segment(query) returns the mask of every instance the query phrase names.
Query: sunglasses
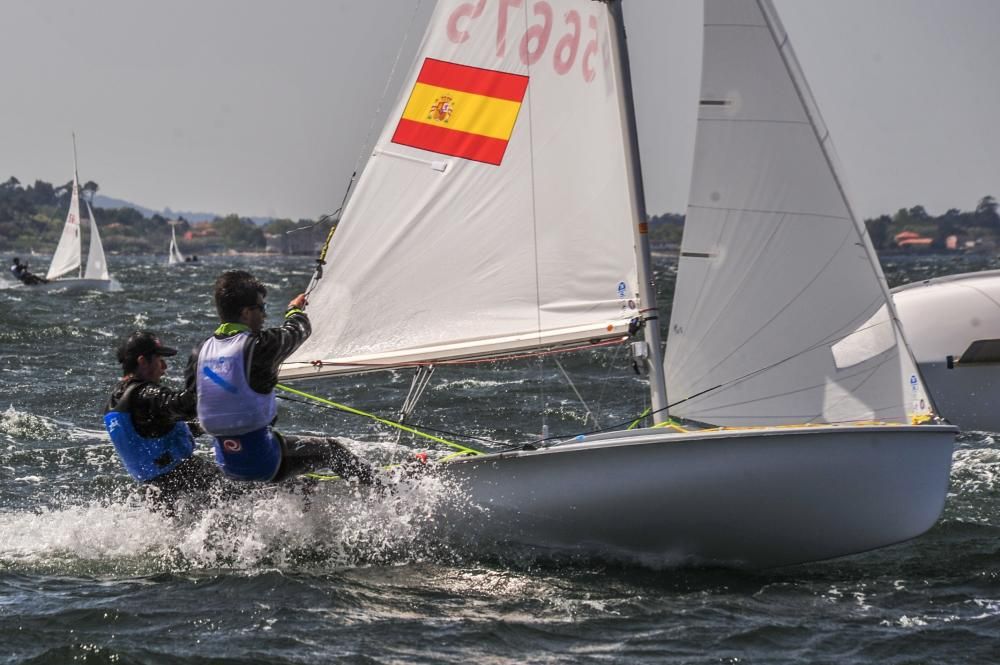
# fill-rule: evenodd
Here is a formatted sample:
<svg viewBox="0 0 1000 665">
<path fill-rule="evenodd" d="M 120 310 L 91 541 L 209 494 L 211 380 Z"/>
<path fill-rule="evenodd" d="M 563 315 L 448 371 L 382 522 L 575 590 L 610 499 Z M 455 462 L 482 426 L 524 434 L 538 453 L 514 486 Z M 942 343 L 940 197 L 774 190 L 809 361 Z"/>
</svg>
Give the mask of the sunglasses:
<svg viewBox="0 0 1000 665">
<path fill-rule="evenodd" d="M 255 303 L 246 307 L 253 309 L 260 309 L 261 313 L 266 315 L 266 304 L 262 303 Z"/>
</svg>

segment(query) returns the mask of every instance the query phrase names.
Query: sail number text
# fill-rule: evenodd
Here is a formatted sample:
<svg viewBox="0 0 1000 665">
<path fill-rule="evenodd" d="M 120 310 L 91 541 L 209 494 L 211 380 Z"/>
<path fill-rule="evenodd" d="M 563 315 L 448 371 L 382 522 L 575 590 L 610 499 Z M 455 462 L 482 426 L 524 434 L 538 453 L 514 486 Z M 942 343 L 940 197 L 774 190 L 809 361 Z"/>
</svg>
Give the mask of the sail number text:
<svg viewBox="0 0 1000 665">
<path fill-rule="evenodd" d="M 593 58 L 598 51 L 598 21 L 595 15 L 586 16 L 586 42 L 580 55 L 581 41 L 585 38 L 583 24 L 584 20 L 577 10 L 569 10 L 562 18 L 562 27 L 565 31 L 554 44 L 551 53 L 552 66 L 559 75 L 565 75 L 572 71 L 579 54 L 580 70 L 584 80 L 590 83 L 597 73 L 593 66 Z M 544 58 L 553 36 L 556 20 L 551 4 L 544 0 L 538 0 L 530 5 L 536 22 L 527 27 L 523 35 L 514 35 L 521 62 L 527 65 L 534 65 Z M 488 0 L 461 3 L 449 17 L 447 24 L 447 36 L 454 43 L 462 43 L 468 40 L 478 18 L 483 15 Z M 506 56 L 508 45 L 508 26 L 511 10 L 524 9 L 525 0 L 497 0 L 496 54 L 499 59 Z"/>
</svg>

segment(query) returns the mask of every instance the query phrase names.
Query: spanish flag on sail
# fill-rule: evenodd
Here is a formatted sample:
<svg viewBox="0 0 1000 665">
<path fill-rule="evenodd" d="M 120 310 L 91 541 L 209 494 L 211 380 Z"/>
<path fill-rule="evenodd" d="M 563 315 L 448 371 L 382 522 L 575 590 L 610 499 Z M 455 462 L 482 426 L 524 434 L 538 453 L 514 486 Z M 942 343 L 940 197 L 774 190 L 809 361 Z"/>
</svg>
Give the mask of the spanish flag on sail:
<svg viewBox="0 0 1000 665">
<path fill-rule="evenodd" d="M 391 142 L 439 153 L 496 165 L 500 165 L 513 129 L 528 83 L 529 77 L 426 58 L 423 64 Z"/>
</svg>

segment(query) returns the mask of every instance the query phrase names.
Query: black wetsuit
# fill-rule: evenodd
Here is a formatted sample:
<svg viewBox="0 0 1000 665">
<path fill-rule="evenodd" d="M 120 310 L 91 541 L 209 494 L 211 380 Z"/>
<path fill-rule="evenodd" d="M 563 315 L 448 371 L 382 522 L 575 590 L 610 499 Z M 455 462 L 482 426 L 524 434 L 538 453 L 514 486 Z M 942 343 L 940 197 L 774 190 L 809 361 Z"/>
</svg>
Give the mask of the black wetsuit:
<svg viewBox="0 0 1000 665">
<path fill-rule="evenodd" d="M 343 444 L 333 437 L 319 437 L 284 435 L 272 430 L 281 443 L 281 463 L 272 482 L 278 482 L 308 472 L 320 469 L 333 469 L 340 477 L 355 478 L 368 485 L 376 480 L 374 470 L 348 450 Z M 311 325 L 305 312 L 291 308 L 286 313 L 282 326 L 251 333 L 252 339 L 246 346 L 244 362 L 248 369 L 248 384 L 256 392 L 263 394 L 271 393 L 277 384 L 279 367 L 305 340 L 311 334 Z M 197 388 L 197 370 L 200 345 L 189 359 L 186 371 L 186 391 L 195 392 Z M 248 329 L 234 324 L 223 324 L 214 336 L 220 340 Z"/>
<path fill-rule="evenodd" d="M 13 276 L 26 285 L 34 285 L 48 282 L 48 280 L 39 277 L 30 272 L 26 263 L 11 264 L 10 270 Z"/>
</svg>

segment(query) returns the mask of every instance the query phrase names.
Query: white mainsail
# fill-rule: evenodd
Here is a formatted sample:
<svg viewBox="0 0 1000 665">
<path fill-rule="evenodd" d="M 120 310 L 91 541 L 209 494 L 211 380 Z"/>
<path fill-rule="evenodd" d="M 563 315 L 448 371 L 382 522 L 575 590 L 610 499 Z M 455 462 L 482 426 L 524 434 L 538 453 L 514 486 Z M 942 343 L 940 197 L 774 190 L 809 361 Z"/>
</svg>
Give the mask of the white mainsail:
<svg viewBox="0 0 1000 665">
<path fill-rule="evenodd" d="M 727 0 L 706 0 L 703 73 L 694 167 L 665 363 L 672 414 L 719 425 L 851 422 L 877 420 L 908 422 L 911 417 L 929 413 L 929 403 L 899 329 L 884 278 L 864 227 L 852 211 L 827 132 L 784 31 L 769 0 L 738 3 Z"/>
<path fill-rule="evenodd" d="M 100 237 L 95 216 L 89 202 L 85 201 L 90 222 L 90 239 L 87 263 L 84 278 L 87 279 L 110 280 L 110 276 L 102 243 Z"/>
<path fill-rule="evenodd" d="M 174 223 L 171 223 L 171 240 L 169 248 L 168 264 L 172 265 L 180 263 L 184 263 L 185 259 L 183 255 L 180 251 L 177 245 L 175 231 L 175 227 Z"/>
<path fill-rule="evenodd" d="M 62 277 L 81 267 L 80 207 L 79 202 L 79 189 L 77 179 L 74 174 L 70 206 L 60 239 L 45 278 L 52 280 Z"/>
<path fill-rule="evenodd" d="M 341 220 L 327 258 L 328 264 L 310 295 L 310 313 L 316 323 L 313 335 L 282 368 L 285 377 L 515 351 L 622 335 L 640 309 L 618 81 L 609 48 L 610 28 L 605 5 L 588 0 L 512 3 L 440 1 L 405 86 Z"/>
</svg>

